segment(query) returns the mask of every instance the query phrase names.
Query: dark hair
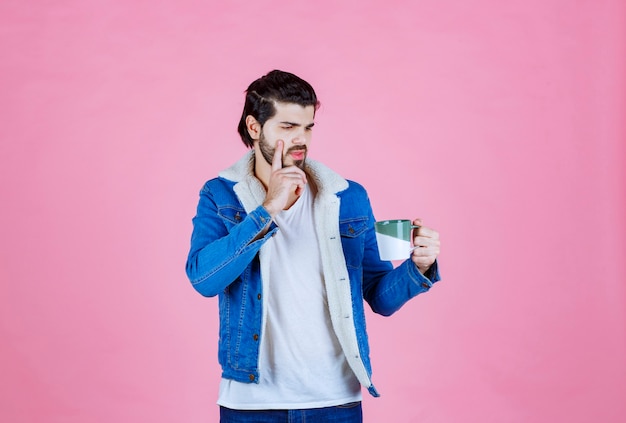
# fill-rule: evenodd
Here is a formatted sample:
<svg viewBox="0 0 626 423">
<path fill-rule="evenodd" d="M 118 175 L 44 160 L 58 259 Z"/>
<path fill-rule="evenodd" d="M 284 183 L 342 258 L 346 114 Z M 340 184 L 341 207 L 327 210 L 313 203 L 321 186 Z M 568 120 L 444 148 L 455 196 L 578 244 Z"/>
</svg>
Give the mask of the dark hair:
<svg viewBox="0 0 626 423">
<path fill-rule="evenodd" d="M 252 82 L 246 91 L 246 97 L 243 112 L 238 127 L 238 131 L 245 145 L 249 147 L 253 147 L 253 141 L 248 132 L 246 125 L 246 116 L 251 115 L 263 126 L 267 120 L 271 118 L 275 115 L 276 111 L 274 102 L 293 103 L 298 104 L 304 107 L 313 105 L 316 111 L 320 107 L 314 90 L 310 84 L 294 74 L 278 70 L 273 70 L 266 75 Z"/>
</svg>

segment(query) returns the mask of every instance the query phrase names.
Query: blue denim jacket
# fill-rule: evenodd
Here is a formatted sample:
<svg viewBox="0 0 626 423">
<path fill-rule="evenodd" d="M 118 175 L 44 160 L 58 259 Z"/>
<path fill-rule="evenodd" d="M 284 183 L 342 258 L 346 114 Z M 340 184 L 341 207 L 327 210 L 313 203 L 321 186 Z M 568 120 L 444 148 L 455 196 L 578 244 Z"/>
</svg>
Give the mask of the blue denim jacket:
<svg viewBox="0 0 626 423">
<path fill-rule="evenodd" d="M 246 383 L 259 383 L 258 363 L 260 342 L 263 332 L 264 315 L 263 288 L 267 278 L 267 264 L 270 260 L 269 253 L 263 246 L 278 229 L 262 205 L 266 191 L 252 173 L 254 156 L 251 152 L 236 164 L 205 184 L 201 191 L 186 268 L 187 274 L 194 288 L 204 296 L 218 296 L 220 324 L 218 354 L 224 377 Z M 371 368 L 363 302 L 367 301 L 374 312 L 387 316 L 395 312 L 409 299 L 428 290 L 439 278 L 436 262 L 424 277 L 409 259 L 395 269 L 390 262 L 380 260 L 374 230 L 374 219 L 367 193 L 359 184 L 344 179 L 323 165 L 309 159 L 306 171 L 317 190 L 314 207 L 314 217 L 320 248 L 329 309 L 335 332 L 349 364 L 359 381 L 373 396 L 379 396 L 371 381 Z M 264 236 L 259 236 L 269 223 L 269 230 Z"/>
</svg>

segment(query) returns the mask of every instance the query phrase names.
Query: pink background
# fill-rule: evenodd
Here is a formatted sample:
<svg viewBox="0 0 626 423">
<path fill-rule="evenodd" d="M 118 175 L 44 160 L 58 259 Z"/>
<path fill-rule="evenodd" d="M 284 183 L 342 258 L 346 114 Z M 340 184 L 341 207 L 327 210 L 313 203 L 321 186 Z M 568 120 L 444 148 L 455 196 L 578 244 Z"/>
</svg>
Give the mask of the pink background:
<svg viewBox="0 0 626 423">
<path fill-rule="evenodd" d="M 502 0 L 346 1 L 94 1 L 64 0 L 49 2 L 5 0 L 0 3 L 0 349 L 0 422 L 217 422 L 217 302 L 194 292 L 183 271 L 200 185 L 246 151 L 235 133 L 247 83 L 276 67 L 294 72 L 313 83 L 323 104 L 318 114 L 311 156 L 367 186 L 378 218 L 421 218 L 442 233 L 443 249 L 440 259 L 444 281 L 392 317 L 368 316 L 376 385 L 383 397 L 365 400 L 366 422 L 626 422 L 626 173 L 626 7 L 621 0 Z"/>
</svg>

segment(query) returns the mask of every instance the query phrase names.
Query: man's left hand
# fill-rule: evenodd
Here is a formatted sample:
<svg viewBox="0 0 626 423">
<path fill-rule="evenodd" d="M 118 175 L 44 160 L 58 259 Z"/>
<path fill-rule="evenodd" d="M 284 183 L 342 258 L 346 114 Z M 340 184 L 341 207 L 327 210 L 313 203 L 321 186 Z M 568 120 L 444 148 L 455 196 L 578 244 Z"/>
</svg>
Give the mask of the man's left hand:
<svg viewBox="0 0 626 423">
<path fill-rule="evenodd" d="M 412 224 L 420 227 L 414 230 L 413 234 L 414 238 L 413 240 L 414 248 L 411 255 L 411 259 L 423 275 L 435 261 L 440 252 L 440 246 L 439 233 L 432 229 L 422 226 L 422 219 L 415 219 Z"/>
</svg>

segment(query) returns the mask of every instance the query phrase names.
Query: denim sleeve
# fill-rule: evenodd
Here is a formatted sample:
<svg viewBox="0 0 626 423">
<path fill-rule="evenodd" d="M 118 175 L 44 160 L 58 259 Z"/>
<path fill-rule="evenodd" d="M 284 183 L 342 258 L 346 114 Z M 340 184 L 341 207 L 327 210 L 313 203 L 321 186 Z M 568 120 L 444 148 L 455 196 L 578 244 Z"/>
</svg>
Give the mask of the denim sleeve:
<svg viewBox="0 0 626 423">
<path fill-rule="evenodd" d="M 363 264 L 363 296 L 374 312 L 385 316 L 389 316 L 397 311 L 410 299 L 429 290 L 440 279 L 437 260 L 423 276 L 415 265 L 410 259 L 405 260 L 401 265 L 394 269 L 390 261 L 382 261 L 379 257 L 374 226 L 375 220 L 370 208 L 369 226 L 365 237 L 365 242 Z"/>
<path fill-rule="evenodd" d="M 409 258 L 406 261 L 380 279 L 373 290 L 370 290 L 370 295 L 368 301 L 373 311 L 384 316 L 388 316 L 394 313 L 402 307 L 407 301 L 416 296 L 429 290 L 433 284 L 440 280 L 437 261 L 434 263 L 424 276 L 421 274 L 413 262 Z"/>
<path fill-rule="evenodd" d="M 274 223 L 271 223 L 270 230 L 262 237 L 255 240 L 271 221 L 271 217 L 265 208 L 260 206 L 243 217 L 240 222 L 227 228 L 223 220 L 218 213 L 218 208 L 210 190 L 206 185 L 201 192 L 196 215 L 193 220 L 193 231 L 191 239 L 191 246 L 186 265 L 186 273 L 194 288 L 204 296 L 214 296 L 220 293 L 240 276 L 255 257 L 261 247 L 273 234 L 277 229 Z"/>
</svg>

